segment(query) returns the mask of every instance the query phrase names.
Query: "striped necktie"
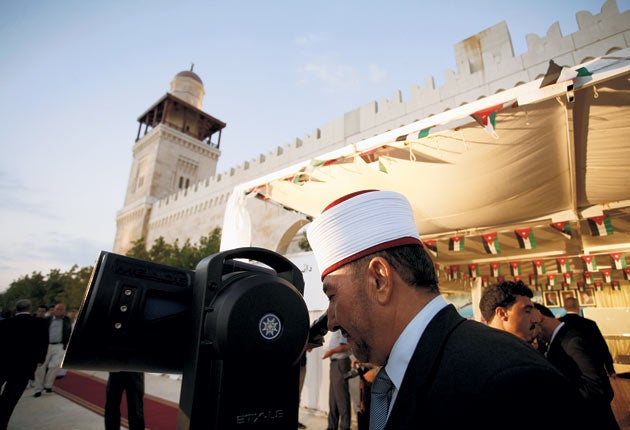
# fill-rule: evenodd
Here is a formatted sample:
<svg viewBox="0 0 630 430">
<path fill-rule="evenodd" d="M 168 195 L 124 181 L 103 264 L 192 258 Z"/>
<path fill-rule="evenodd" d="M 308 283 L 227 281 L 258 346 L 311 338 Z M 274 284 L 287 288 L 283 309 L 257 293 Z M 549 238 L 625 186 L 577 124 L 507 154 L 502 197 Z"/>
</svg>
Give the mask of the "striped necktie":
<svg viewBox="0 0 630 430">
<path fill-rule="evenodd" d="M 391 399 L 394 386 L 383 366 L 377 375 L 373 383 L 371 390 L 370 419 L 370 430 L 382 430 L 385 426 L 387 419 Z"/>
</svg>

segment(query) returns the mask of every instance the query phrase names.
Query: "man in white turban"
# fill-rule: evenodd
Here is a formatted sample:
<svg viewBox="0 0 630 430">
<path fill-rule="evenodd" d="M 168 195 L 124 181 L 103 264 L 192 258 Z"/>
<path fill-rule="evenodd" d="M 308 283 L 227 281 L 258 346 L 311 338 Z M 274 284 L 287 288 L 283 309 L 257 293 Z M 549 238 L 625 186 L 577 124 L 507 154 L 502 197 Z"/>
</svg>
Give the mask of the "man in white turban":
<svg viewBox="0 0 630 430">
<path fill-rule="evenodd" d="M 489 328 L 478 322 L 466 320 L 440 295 L 433 263 L 422 245 L 409 201 L 400 193 L 369 190 L 354 193 L 332 202 L 310 226 L 307 235 L 322 274 L 323 288 L 329 299 L 328 330 L 341 330 L 359 361 L 383 366 L 373 383 L 370 422 L 371 429 L 463 428 L 516 429 L 531 427 L 529 413 L 536 414 L 537 426 L 545 428 L 582 428 L 582 424 L 566 422 L 579 415 L 566 411 L 575 411 L 579 401 L 577 391 L 535 350 L 510 334 Z M 545 406 L 534 410 L 536 404 Z"/>
</svg>

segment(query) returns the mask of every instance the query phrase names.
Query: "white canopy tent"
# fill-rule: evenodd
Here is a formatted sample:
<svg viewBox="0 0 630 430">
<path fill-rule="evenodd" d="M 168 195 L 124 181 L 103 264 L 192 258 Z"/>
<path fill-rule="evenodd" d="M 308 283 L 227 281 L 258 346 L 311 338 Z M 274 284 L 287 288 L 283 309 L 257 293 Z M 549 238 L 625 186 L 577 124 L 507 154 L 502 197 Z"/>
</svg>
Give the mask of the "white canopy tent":
<svg viewBox="0 0 630 430">
<path fill-rule="evenodd" d="M 489 272 L 484 263 L 572 257 L 630 251 L 630 49 L 625 49 L 574 67 L 587 69 L 593 74 L 541 87 L 542 78 L 501 92 L 318 156 L 241 185 L 236 188 L 224 219 L 247 219 L 245 194 L 250 194 L 312 217 L 317 216 L 327 204 L 336 198 L 361 189 L 395 190 L 406 195 L 412 203 L 419 232 L 424 241 L 437 248 L 437 261 L 443 267 L 478 264 L 482 275 Z M 222 243 L 222 247 L 249 246 L 246 235 L 240 235 L 226 222 L 223 236 L 240 239 Z M 591 234 L 588 217 L 612 225 L 612 230 Z M 519 243 L 517 230 L 530 232 L 534 247 Z M 482 125 L 496 120 L 496 128 Z M 533 272 L 529 264 L 520 273 Z M 492 247 L 498 243 L 499 253 Z"/>
</svg>

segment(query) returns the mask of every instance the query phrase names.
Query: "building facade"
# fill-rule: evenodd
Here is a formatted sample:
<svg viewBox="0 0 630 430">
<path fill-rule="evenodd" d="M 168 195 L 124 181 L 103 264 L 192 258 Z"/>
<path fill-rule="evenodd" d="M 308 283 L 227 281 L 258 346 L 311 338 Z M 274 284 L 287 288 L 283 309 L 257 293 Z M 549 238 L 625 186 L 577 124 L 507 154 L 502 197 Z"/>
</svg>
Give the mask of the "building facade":
<svg viewBox="0 0 630 430">
<path fill-rule="evenodd" d="M 583 11 L 576 14 L 578 31 L 569 35 L 563 35 L 557 22 L 551 26 L 545 36 L 526 35 L 528 51 L 515 57 L 507 25 L 502 22 L 454 45 L 457 71 L 446 70 L 444 86 L 436 88 L 433 77 L 428 78 L 423 86 L 412 85 L 409 99 L 404 101 L 400 90 L 390 98 L 365 104 L 316 129 L 311 133 L 264 154 L 260 154 L 222 173 L 215 173 L 220 151 L 220 135 L 226 124 L 202 111 L 204 88 L 201 79 L 192 70 L 178 73 L 171 83 L 170 91 L 138 118 L 139 125 L 138 134 L 132 151 L 133 159 L 124 205 L 117 215 L 117 230 L 113 250 L 117 253 L 125 253 L 136 239 L 145 238 L 148 247 L 160 236 L 168 242 L 190 240 L 194 243 L 214 229 L 223 227 L 225 207 L 235 186 L 301 161 L 315 158 L 317 154 L 331 151 L 539 78 L 545 74 L 550 60 L 562 65 L 571 66 L 630 47 L 630 11 L 620 12 L 615 0 L 607 0 L 598 15 Z M 249 212 L 256 215 L 252 220 L 251 245 L 262 247 L 284 254 L 290 251 L 296 234 L 309 220 L 304 216 L 272 203 L 252 199 L 248 202 Z"/>
</svg>

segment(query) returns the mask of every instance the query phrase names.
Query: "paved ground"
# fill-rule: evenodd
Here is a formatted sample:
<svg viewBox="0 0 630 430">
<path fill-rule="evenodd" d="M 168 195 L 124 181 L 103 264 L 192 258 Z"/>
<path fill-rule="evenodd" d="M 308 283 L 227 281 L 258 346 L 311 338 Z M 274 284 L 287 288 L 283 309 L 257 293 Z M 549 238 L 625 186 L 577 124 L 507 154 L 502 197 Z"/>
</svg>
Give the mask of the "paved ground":
<svg viewBox="0 0 630 430">
<path fill-rule="evenodd" d="M 8 430 L 25 430 L 29 429 L 46 430 L 102 430 L 104 426 L 104 421 L 102 416 L 87 409 L 55 393 L 44 393 L 38 398 L 33 398 L 34 388 L 27 388 L 15 409 L 8 426 Z M 180 382 L 164 376 L 145 374 L 145 389 L 147 393 L 178 403 Z M 326 415 L 316 411 L 300 409 L 300 421 L 310 429 L 325 429 L 327 425 Z M 106 374 L 102 372 L 86 372 L 102 378 L 106 378 Z"/>
</svg>

